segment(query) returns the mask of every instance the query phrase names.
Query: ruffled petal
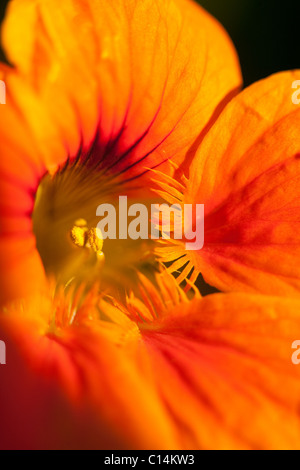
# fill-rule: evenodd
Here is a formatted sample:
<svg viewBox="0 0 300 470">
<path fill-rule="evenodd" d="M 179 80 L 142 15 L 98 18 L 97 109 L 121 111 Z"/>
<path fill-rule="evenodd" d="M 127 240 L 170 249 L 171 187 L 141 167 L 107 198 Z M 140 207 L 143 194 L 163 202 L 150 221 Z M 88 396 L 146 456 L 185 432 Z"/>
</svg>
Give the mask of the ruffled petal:
<svg viewBox="0 0 300 470">
<path fill-rule="evenodd" d="M 105 166 L 121 172 L 129 170 L 130 178 L 143 173 L 146 167 L 154 167 L 171 158 L 178 163 L 191 161 L 195 140 L 198 145 L 205 133 L 226 103 L 238 89 L 241 83 L 240 69 L 235 51 L 228 37 L 220 25 L 195 3 L 185 0 L 110 1 L 106 0 L 68 0 L 61 3 L 56 0 L 30 1 L 16 0 L 10 3 L 3 30 L 3 44 L 9 60 L 15 65 L 18 74 L 32 89 L 55 123 L 62 142 L 66 145 L 71 156 L 75 156 L 80 141 L 87 148 L 96 137 L 97 143 L 92 159 L 98 163 L 102 161 Z M 24 99 L 27 94 L 18 83 L 7 77 L 8 85 L 23 113 L 30 114 L 34 126 L 40 126 L 40 118 Z M 52 164 L 61 163 L 65 157 L 58 152 L 52 154 Z"/>
<path fill-rule="evenodd" d="M 292 362 L 292 345 L 299 327 L 299 301 L 243 294 L 217 294 L 193 301 L 170 312 L 170 316 L 143 333 L 143 338 L 147 346 L 160 396 L 166 405 L 177 430 L 182 447 L 188 449 L 237 449 L 274 450 L 299 448 L 299 409 L 300 371 Z"/>
<path fill-rule="evenodd" d="M 0 448 L 67 449 L 112 449 L 173 448 L 176 443 L 173 429 L 155 388 L 151 388 L 148 380 L 137 366 L 135 358 L 139 357 L 139 365 L 147 370 L 149 361 L 141 342 L 137 326 L 117 310 L 114 323 L 96 320 L 95 308 L 88 303 L 78 311 L 76 319 L 63 328 L 58 327 L 64 307 L 60 304 L 53 305 L 51 300 L 38 296 L 0 313 L 0 335 L 7 347 L 7 365 L 1 367 L 0 407 L 1 415 Z M 85 317 L 84 322 L 80 321 L 80 316 Z M 23 388 L 20 397 L 20 382 Z"/>
<path fill-rule="evenodd" d="M 229 104 L 206 137 L 198 151 L 191 168 L 191 175 L 182 199 L 183 203 L 205 204 L 205 234 L 204 249 L 197 251 L 183 252 L 190 260 L 197 271 L 201 272 L 208 283 L 223 291 L 245 291 L 295 296 L 300 296 L 300 240 L 299 236 L 300 170 L 300 138 L 299 134 L 300 108 L 292 102 L 293 82 L 300 77 L 299 71 L 278 74 L 255 84 L 244 91 Z"/>
<path fill-rule="evenodd" d="M 131 295 L 125 306 L 113 300 L 89 299 L 80 305 L 62 298 L 60 302 L 38 298 L 6 309 L 0 317 L 0 335 L 7 343 L 7 365 L 2 367 L 5 374 L 0 390 L 1 432 L 0 444 L 14 449 L 21 442 L 23 447 L 40 448 L 57 448 L 141 449 L 299 449 L 300 436 L 299 417 L 300 369 L 292 363 L 292 347 L 299 329 L 299 300 L 245 294 L 219 294 L 190 300 L 170 281 L 165 280 L 160 287 L 160 293 L 144 280 L 143 302 Z M 22 381 L 22 396 L 20 400 L 20 373 Z M 2 436 L 9 427 L 11 432 Z"/>
</svg>

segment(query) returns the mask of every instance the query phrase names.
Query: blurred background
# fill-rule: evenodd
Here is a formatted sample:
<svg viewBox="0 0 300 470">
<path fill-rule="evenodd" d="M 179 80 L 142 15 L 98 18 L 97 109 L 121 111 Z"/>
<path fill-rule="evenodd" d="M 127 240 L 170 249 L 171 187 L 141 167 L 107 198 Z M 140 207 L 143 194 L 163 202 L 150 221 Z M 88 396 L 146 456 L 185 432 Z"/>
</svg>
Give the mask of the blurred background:
<svg viewBox="0 0 300 470">
<path fill-rule="evenodd" d="M 279 71 L 296 68 L 300 68 L 300 0 L 198 0 L 200 4 L 215 16 L 226 28 L 234 42 L 239 54 L 246 86 L 259 79 Z M 0 0 L 0 22 L 2 20 L 8 0 Z M 0 56 L 3 61 L 3 53 L 0 51 Z"/>
</svg>

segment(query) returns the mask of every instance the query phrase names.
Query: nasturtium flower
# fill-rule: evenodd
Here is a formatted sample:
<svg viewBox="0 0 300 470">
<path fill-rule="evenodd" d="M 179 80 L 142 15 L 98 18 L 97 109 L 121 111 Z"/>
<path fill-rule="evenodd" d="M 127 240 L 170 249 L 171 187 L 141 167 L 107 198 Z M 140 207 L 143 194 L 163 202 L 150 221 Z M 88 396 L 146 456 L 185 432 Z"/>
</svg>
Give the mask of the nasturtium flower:
<svg viewBox="0 0 300 470">
<path fill-rule="evenodd" d="M 233 449 L 298 448 L 300 440 L 299 413 L 300 375 L 291 360 L 291 345 L 299 325 L 299 300 L 259 294 L 297 294 L 297 235 L 290 224 L 297 223 L 298 112 L 290 103 L 288 82 L 300 77 L 298 72 L 276 75 L 237 95 L 242 81 L 236 51 L 220 24 L 190 0 L 11 0 L 3 26 L 1 40 L 8 62 L 0 65 L 0 79 L 6 82 L 7 104 L 0 107 L 0 339 L 7 345 L 7 366 L 1 366 L 0 407 L 1 426 L 0 448 L 193 449 Z M 102 240 L 96 232 L 98 204 L 116 204 L 121 195 L 148 205 L 158 198 L 206 205 L 205 225 L 207 244 L 202 251 L 188 254 L 177 241 L 159 252 L 168 269 L 157 259 L 158 242 L 154 240 Z M 202 297 L 193 283 L 199 271 L 214 286 L 223 291 L 245 291 Z M 167 272 L 183 269 L 178 279 Z M 179 281 L 185 280 L 189 291 L 184 292 Z"/>
<path fill-rule="evenodd" d="M 186 0 L 146 0 L 140 1 L 76 0 L 60 2 L 56 0 L 31 1 L 15 0 L 10 2 L 2 33 L 2 43 L 11 67 L 1 65 L 1 75 L 7 86 L 7 105 L 1 107 L 0 171 L 1 183 L 1 303 L 32 293 L 45 284 L 45 272 L 56 277 L 76 277 L 80 268 L 89 272 L 103 271 L 102 266 L 93 266 L 90 258 L 84 266 L 71 255 L 77 247 L 69 247 L 65 237 L 76 225 L 77 220 L 85 220 L 90 229 L 95 228 L 97 204 L 113 202 L 121 194 L 131 195 L 126 181 L 134 188 L 141 188 L 145 199 L 145 186 L 149 185 L 148 168 L 163 168 L 170 157 L 184 169 L 189 165 L 196 147 L 225 105 L 241 86 L 241 76 L 237 55 L 228 36 L 217 22 L 193 2 Z M 149 247 L 135 245 L 118 247 L 104 244 L 103 251 L 108 259 L 104 266 L 109 282 L 119 277 L 121 283 L 130 277 L 126 267 L 139 268 Z M 69 269 L 76 261 L 79 266 Z"/>
</svg>

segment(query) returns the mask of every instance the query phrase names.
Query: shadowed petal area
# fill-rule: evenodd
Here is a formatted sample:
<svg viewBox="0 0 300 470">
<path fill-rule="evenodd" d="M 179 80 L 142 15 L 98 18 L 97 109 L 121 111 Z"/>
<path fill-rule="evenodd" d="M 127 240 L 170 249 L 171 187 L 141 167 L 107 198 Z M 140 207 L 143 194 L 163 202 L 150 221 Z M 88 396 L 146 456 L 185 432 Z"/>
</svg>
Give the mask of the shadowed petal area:
<svg viewBox="0 0 300 470">
<path fill-rule="evenodd" d="M 143 345 L 138 327 L 124 312 L 105 303 L 105 313 L 100 309 L 99 298 L 91 296 L 79 307 L 79 301 L 62 295 L 54 301 L 46 297 L 38 296 L 16 304 L 0 313 L 0 334 L 7 346 L 7 365 L 1 368 L 0 408 L 1 416 L 0 448 L 23 448 L 46 449 L 55 447 L 60 449 L 71 448 L 111 449 L 176 448 L 177 444 L 172 424 L 155 388 L 151 387 L 152 382 L 147 373 L 150 365 L 148 355 Z M 20 394 L 20 379 L 24 388 Z"/>
<path fill-rule="evenodd" d="M 255 84 L 244 91 L 228 105 L 202 143 L 192 164 L 190 178 L 181 198 L 183 203 L 205 204 L 205 241 L 203 250 L 186 252 L 182 248 L 180 254 L 185 255 L 198 272 L 201 272 L 208 283 L 223 291 L 245 291 L 295 296 L 299 296 L 300 288 L 300 219 L 299 215 L 300 195 L 300 107 L 292 103 L 293 82 L 300 78 L 300 71 L 293 71 L 275 75 Z M 176 258 L 176 248 L 169 248 L 168 256 Z"/>
<path fill-rule="evenodd" d="M 291 346 L 299 329 L 299 301 L 264 296 L 235 294 L 218 294 L 202 299 L 197 295 L 191 302 L 166 275 L 158 292 L 145 278 L 140 298 L 129 296 L 126 307 L 108 299 L 104 301 L 92 295 L 82 303 L 62 297 L 51 300 L 39 297 L 5 310 L 0 317 L 0 335 L 7 343 L 7 365 L 0 370 L 3 374 L 0 391 L 1 431 L 0 446 L 44 448 L 57 448 L 183 449 L 299 449 L 299 415 L 300 371 L 291 361 L 292 351 Z M 24 375 L 20 397 L 20 374 Z M 91 429 L 86 427 L 92 414 Z M 50 406 L 45 407 L 45 398 Z"/>
<path fill-rule="evenodd" d="M 88 396 L 84 398 L 74 406 L 74 401 L 70 400 L 57 382 L 51 379 L 50 370 L 55 376 L 55 369 L 63 368 L 64 373 L 69 380 L 74 380 L 75 372 L 73 376 L 68 369 L 68 353 L 63 354 L 55 344 L 50 344 L 40 338 L 36 345 L 33 341 L 32 330 L 27 330 L 26 324 L 12 326 L 17 329 L 16 337 L 20 340 L 25 338 L 18 328 L 21 327 L 32 347 L 36 346 L 42 359 L 39 367 L 44 367 L 48 372 L 48 378 L 32 370 L 32 365 L 27 360 L 14 342 L 14 338 L 11 338 L 3 328 L 3 323 L 1 320 L 1 336 L 5 340 L 8 356 L 6 365 L 1 367 L 1 386 L 0 395 L 2 403 L 0 405 L 1 413 L 0 450 L 86 449 L 97 448 L 100 441 L 104 449 L 124 449 L 124 437 L 120 438 L 117 430 L 113 429 L 103 416 L 98 415 Z M 56 363 L 54 357 L 61 361 L 60 365 Z"/>
</svg>

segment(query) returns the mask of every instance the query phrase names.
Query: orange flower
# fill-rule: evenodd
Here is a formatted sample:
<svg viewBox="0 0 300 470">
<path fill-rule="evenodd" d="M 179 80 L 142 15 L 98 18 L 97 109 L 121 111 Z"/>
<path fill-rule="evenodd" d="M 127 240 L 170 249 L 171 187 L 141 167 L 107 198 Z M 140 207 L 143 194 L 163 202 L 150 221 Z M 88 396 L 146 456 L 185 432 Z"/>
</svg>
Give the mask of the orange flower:
<svg viewBox="0 0 300 470">
<path fill-rule="evenodd" d="M 165 192 L 173 195 L 172 201 L 188 204 L 205 203 L 205 244 L 203 250 L 186 252 L 182 242 L 158 249 L 164 261 L 178 260 L 173 267 L 174 271 L 185 265 L 181 278 L 186 278 L 194 266 L 193 279 L 201 271 L 206 281 L 222 291 L 239 291 L 292 296 L 298 297 L 300 292 L 300 238 L 299 234 L 300 166 L 300 138 L 299 134 L 300 110 L 292 101 L 292 83 L 300 77 L 300 70 L 274 75 L 249 87 L 231 101 L 204 139 L 196 154 L 190 169 L 190 178 L 183 187 L 174 181 L 175 188 L 164 186 Z"/>
<path fill-rule="evenodd" d="M 299 325 L 300 301 L 243 294 L 219 294 L 189 301 L 165 274 L 160 281 L 160 296 L 147 282 L 143 288 L 144 303 L 131 295 L 125 306 L 90 295 L 79 308 L 75 300 L 70 308 L 69 298 L 60 297 L 53 302 L 46 298 L 35 298 L 15 306 L 0 317 L 0 334 L 8 346 L 9 366 L 2 371 L 0 394 L 1 430 L 0 448 L 26 448 L 167 449 L 282 449 L 299 448 L 300 431 L 298 413 L 300 388 L 299 371 L 291 362 L 291 344 Z"/>
<path fill-rule="evenodd" d="M 0 338 L 7 346 L 7 365 L 1 368 L 0 407 L 1 425 L 0 448 L 193 449 L 293 449 L 299 447 L 298 399 L 300 390 L 298 370 L 291 362 L 291 345 L 298 327 L 299 301 L 251 294 L 220 294 L 202 299 L 195 287 L 185 294 L 178 285 L 194 269 L 193 279 L 201 270 L 208 281 L 225 290 L 247 290 L 298 295 L 298 277 L 292 277 L 291 247 L 298 243 L 290 222 L 296 222 L 296 178 L 288 179 L 298 167 L 297 114 L 288 99 L 287 83 L 298 77 L 297 73 L 280 75 L 256 85 L 229 102 L 237 92 L 241 79 L 236 53 L 219 23 L 189 0 L 65 0 L 13 0 L 4 24 L 2 41 L 11 66 L 0 65 L 0 77 L 7 85 L 7 105 L 1 106 L 0 217 L 1 221 L 0 246 Z M 188 255 L 177 242 L 162 252 L 165 261 L 179 260 L 170 268 L 176 270 L 188 263 L 177 282 L 161 267 L 159 276 L 154 241 L 102 240 L 96 237 L 96 209 L 101 202 L 115 204 L 120 194 L 150 204 L 154 178 L 163 189 L 159 194 L 175 201 L 206 204 L 206 243 L 203 252 Z M 175 172 L 166 164 L 170 158 Z M 190 168 L 190 181 L 184 178 Z M 271 258 L 265 263 L 264 252 Z"/>
<path fill-rule="evenodd" d="M 126 180 L 142 188 L 148 181 L 137 177 L 163 163 L 171 156 L 179 164 L 187 165 L 192 158 L 195 141 L 199 142 L 226 103 L 239 87 L 241 80 L 239 67 L 235 51 L 220 25 L 198 6 L 187 0 L 166 1 L 162 0 L 130 1 L 89 0 L 60 2 L 56 0 L 26 1 L 16 0 L 10 3 L 4 24 L 2 42 L 8 58 L 14 67 L 0 67 L 7 87 L 7 105 L 1 107 L 0 171 L 1 185 L 1 237 L 0 254 L 1 290 L 0 303 L 29 294 L 43 288 L 46 273 L 57 276 L 74 261 L 65 238 L 78 219 L 85 219 L 93 229 L 96 208 L 103 200 L 107 203 L 130 190 L 124 185 Z M 132 248 L 112 249 L 104 245 L 104 253 L 110 258 L 114 252 L 117 256 L 105 265 L 109 282 L 120 272 L 120 284 L 129 274 L 118 263 L 124 259 L 125 266 L 134 265 L 149 248 L 134 248 L 134 260 L 126 255 L 133 252 Z M 35 208 L 34 235 L 32 229 L 32 214 Z M 34 208 L 35 197 L 40 186 L 38 197 Z M 92 270 L 89 263 L 84 269 Z"/>
</svg>

